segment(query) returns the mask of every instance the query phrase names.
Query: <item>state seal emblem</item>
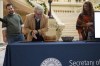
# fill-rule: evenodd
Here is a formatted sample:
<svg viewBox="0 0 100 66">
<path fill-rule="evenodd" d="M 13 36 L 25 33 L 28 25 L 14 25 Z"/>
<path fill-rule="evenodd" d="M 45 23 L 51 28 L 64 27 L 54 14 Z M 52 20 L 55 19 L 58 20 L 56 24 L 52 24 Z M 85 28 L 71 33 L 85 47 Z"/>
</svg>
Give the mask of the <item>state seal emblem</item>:
<svg viewBox="0 0 100 66">
<path fill-rule="evenodd" d="M 46 59 L 42 62 L 40 66 L 62 66 L 61 62 L 57 59 L 55 58 L 48 58 Z"/>
</svg>

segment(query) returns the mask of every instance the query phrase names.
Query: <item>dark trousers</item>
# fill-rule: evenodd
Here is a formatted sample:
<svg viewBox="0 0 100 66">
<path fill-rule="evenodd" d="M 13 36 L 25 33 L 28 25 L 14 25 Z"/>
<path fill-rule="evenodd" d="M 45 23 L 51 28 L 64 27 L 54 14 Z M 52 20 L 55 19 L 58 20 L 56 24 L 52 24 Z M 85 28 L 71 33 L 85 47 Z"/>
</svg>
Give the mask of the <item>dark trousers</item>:
<svg viewBox="0 0 100 66">
<path fill-rule="evenodd" d="M 23 34 L 13 34 L 15 35 L 10 35 L 7 37 L 8 43 L 9 44 L 20 41 L 24 41 L 25 39 Z"/>
</svg>

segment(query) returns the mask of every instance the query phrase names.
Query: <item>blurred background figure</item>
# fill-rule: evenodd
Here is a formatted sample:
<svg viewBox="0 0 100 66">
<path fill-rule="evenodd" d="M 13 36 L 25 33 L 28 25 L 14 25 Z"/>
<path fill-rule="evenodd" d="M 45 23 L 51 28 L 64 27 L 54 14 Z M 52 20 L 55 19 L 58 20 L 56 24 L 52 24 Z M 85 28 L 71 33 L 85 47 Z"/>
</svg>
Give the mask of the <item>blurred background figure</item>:
<svg viewBox="0 0 100 66">
<path fill-rule="evenodd" d="M 86 1 L 83 5 L 83 10 L 79 15 L 77 21 L 76 28 L 78 31 L 79 36 L 79 40 L 90 40 L 94 39 L 94 12 L 92 3 L 88 1 Z"/>
</svg>

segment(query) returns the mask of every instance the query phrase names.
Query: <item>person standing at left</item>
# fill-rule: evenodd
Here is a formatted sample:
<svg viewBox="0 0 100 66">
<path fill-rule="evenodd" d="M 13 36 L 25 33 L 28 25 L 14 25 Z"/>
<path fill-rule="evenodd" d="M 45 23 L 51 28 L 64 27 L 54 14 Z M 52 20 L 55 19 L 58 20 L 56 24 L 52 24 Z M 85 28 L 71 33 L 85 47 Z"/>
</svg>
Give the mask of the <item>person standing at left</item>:
<svg viewBox="0 0 100 66">
<path fill-rule="evenodd" d="M 7 3 L 6 8 L 8 15 L 4 16 L 3 20 L 4 18 L 4 22 L 5 21 L 7 22 L 2 24 L 3 31 L 2 29 L 3 35 L 3 40 L 4 42 L 8 42 L 8 44 L 9 44 L 19 41 L 23 41 L 24 39 L 24 35 L 22 33 L 22 25 L 23 25 L 21 16 L 19 14 L 15 13 L 15 12 L 14 8 L 12 4 L 8 4 Z"/>
</svg>

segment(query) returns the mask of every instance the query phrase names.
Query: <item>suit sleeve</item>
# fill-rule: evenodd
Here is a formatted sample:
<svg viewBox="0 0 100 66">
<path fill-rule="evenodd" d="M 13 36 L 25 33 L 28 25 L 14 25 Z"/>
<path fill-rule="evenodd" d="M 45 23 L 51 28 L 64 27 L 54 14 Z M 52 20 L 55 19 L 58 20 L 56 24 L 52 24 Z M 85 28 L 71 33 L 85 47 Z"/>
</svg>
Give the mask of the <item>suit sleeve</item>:
<svg viewBox="0 0 100 66">
<path fill-rule="evenodd" d="M 24 34 L 32 33 L 30 32 L 33 30 L 30 29 L 29 20 L 28 16 L 26 14 L 26 17 L 24 25 Z"/>
<path fill-rule="evenodd" d="M 44 27 L 38 30 L 39 32 L 39 34 L 44 34 L 48 29 L 48 16 L 45 16 L 45 21 L 43 26 Z"/>
</svg>

